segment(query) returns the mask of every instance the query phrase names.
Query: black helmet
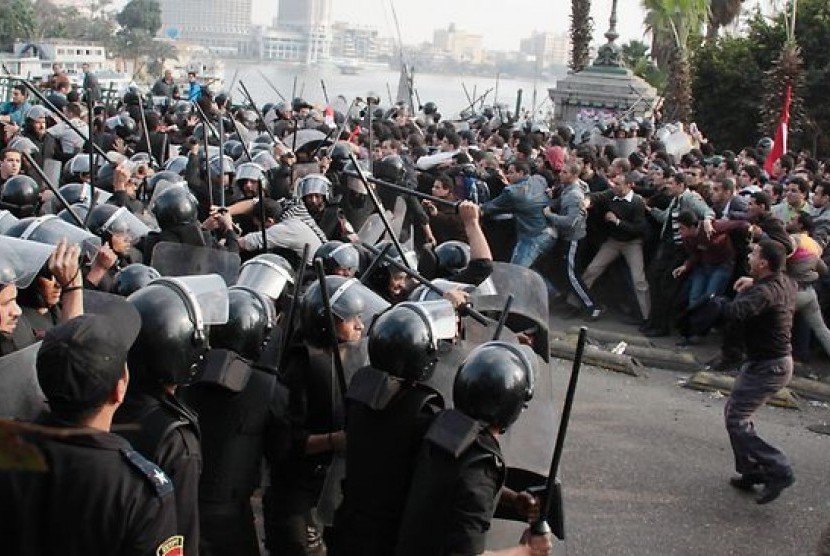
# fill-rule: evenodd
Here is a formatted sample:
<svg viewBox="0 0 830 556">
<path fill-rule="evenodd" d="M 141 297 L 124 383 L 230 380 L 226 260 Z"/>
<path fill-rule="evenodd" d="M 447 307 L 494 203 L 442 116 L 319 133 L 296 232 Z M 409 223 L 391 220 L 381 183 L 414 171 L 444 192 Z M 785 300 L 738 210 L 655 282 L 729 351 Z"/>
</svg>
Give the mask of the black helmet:
<svg viewBox="0 0 830 556">
<path fill-rule="evenodd" d="M 133 242 L 137 241 L 148 234 L 150 230 L 140 219 L 126 208 L 108 204 L 101 204 L 94 207 L 88 217 L 88 227 L 90 232 L 98 236 L 104 241 L 108 241 L 114 234 Z"/>
<path fill-rule="evenodd" d="M 404 163 L 401 157 L 397 155 L 388 155 L 373 164 L 373 175 L 379 179 L 394 183 L 399 183 L 405 175 L 405 168 Z"/>
<path fill-rule="evenodd" d="M 146 180 L 145 185 L 145 196 L 148 200 L 152 198 L 153 193 L 158 185 L 163 182 L 176 183 L 181 182 L 182 178 L 180 174 L 174 171 L 168 170 L 164 170 L 155 173 Z"/>
<path fill-rule="evenodd" d="M 81 220 L 85 220 L 89 210 L 89 204 L 80 203 L 71 204 L 72 209 L 78 216 Z M 81 227 L 72 215 L 70 211 L 65 208 L 57 212 L 57 217 L 71 225 Z"/>
<path fill-rule="evenodd" d="M 91 184 L 85 183 L 69 183 L 60 187 L 59 192 L 70 205 L 81 204 L 89 206 L 96 191 L 100 194 L 95 203 L 103 203 L 107 201 L 111 195 L 107 192 L 93 188 Z"/>
<path fill-rule="evenodd" d="M 230 139 L 224 142 L 224 154 L 230 158 L 235 161 L 242 157 L 244 153 L 244 147 L 241 141 L 237 140 L 230 140 Z"/>
<path fill-rule="evenodd" d="M 139 263 L 134 263 L 125 267 L 116 274 L 111 292 L 121 296 L 126 297 L 144 287 L 154 280 L 161 277 L 159 273 L 155 268 Z"/>
<path fill-rule="evenodd" d="M 450 240 L 442 243 L 435 247 L 435 254 L 437 262 L 437 267 L 436 269 L 438 277 L 448 277 L 459 272 L 468 266 L 471 258 L 470 249 L 469 245 L 461 241 L 455 240 Z"/>
<path fill-rule="evenodd" d="M 493 425 L 505 430 L 514 423 L 533 395 L 534 373 L 533 363 L 534 357 L 529 347 L 497 341 L 492 341 L 483 344 L 472 350 L 459 368 L 453 384 L 453 401 L 456 408 L 470 417 L 489 425 Z"/>
<path fill-rule="evenodd" d="M 295 97 L 292 101 L 291 107 L 293 111 L 298 112 L 304 108 L 313 108 L 313 106 L 304 99 L 300 97 Z"/>
<path fill-rule="evenodd" d="M 427 381 L 431 376 L 437 361 L 438 339 L 449 339 L 455 335 L 455 313 L 451 304 L 445 299 L 426 303 L 405 302 L 394 306 L 376 318 L 368 332 L 368 349 L 371 366 L 407 381 Z M 444 313 L 440 319 L 445 322 L 436 325 L 436 306 Z"/>
<path fill-rule="evenodd" d="M 128 355 L 129 368 L 139 382 L 169 384 L 186 384 L 194 377 L 198 363 L 209 348 L 208 325 L 226 323 L 228 315 L 228 294 L 222 278 L 217 275 L 204 275 L 173 278 L 167 277 L 157 279 L 130 295 L 127 300 L 140 312 L 142 321 L 141 330 Z"/>
<path fill-rule="evenodd" d="M 765 153 L 769 152 L 773 148 L 774 144 L 774 140 L 769 137 L 762 137 L 757 144 L 757 148 Z"/>
<path fill-rule="evenodd" d="M 350 275 L 354 275 L 358 270 L 360 266 L 360 256 L 356 248 L 350 243 L 345 243 L 337 240 L 333 240 L 325 243 L 320 246 L 315 253 L 314 258 L 319 258 L 323 260 L 325 272 L 330 275 L 336 274 L 338 269 L 346 269 L 350 271 Z"/>
<path fill-rule="evenodd" d="M 437 112 L 438 108 L 435 102 L 430 101 L 426 103 L 425 103 L 422 110 L 424 114 L 429 115 L 435 114 Z"/>
<path fill-rule="evenodd" d="M 367 326 L 372 317 L 390 305 L 354 278 L 349 278 L 338 276 L 326 276 L 326 286 L 329 296 L 332 312 L 336 318 L 343 321 L 360 316 Z M 323 302 L 319 281 L 315 281 L 307 290 L 300 301 L 300 328 L 307 343 L 314 347 L 325 347 L 330 346 L 331 333 Z"/>
<path fill-rule="evenodd" d="M 337 142 L 329 149 L 328 154 L 332 161 L 344 161 L 349 160 L 349 155 L 351 152 L 351 150 L 346 143 L 342 142 Z"/>
<path fill-rule="evenodd" d="M 95 180 L 96 186 L 108 191 L 113 191 L 113 184 L 115 165 L 111 162 L 107 162 L 98 168 Z"/>
<path fill-rule="evenodd" d="M 7 180 L 0 191 L 0 208 L 10 211 L 14 215 L 18 218 L 24 218 L 35 214 L 39 203 L 39 186 L 32 178 L 26 175 L 17 175 Z"/>
<path fill-rule="evenodd" d="M 153 206 L 152 211 L 157 220 L 159 226 L 162 230 L 183 224 L 195 223 L 197 219 L 198 209 L 198 202 L 191 192 L 187 188 L 181 187 L 172 187 L 163 192 L 157 197 Z"/>
<path fill-rule="evenodd" d="M 165 163 L 164 168 L 167 171 L 173 172 L 179 175 L 179 176 L 183 176 L 186 170 L 188 159 L 186 156 L 176 156 L 171 158 Z"/>
<path fill-rule="evenodd" d="M 228 290 L 229 307 L 228 320 L 226 324 L 211 327 L 210 332 L 211 348 L 228 349 L 249 360 L 255 360 L 259 355 L 268 338 L 269 334 L 275 323 L 276 313 L 273 305 L 269 300 L 259 293 L 244 287 L 234 286 Z"/>
</svg>

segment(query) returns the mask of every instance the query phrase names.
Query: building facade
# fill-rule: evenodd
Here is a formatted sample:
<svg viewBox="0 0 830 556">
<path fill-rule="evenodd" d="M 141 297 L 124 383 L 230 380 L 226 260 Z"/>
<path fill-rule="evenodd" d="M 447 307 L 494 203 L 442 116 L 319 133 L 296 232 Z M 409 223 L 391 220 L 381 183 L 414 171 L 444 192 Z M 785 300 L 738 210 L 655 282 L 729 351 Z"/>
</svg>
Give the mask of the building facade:
<svg viewBox="0 0 830 556">
<path fill-rule="evenodd" d="M 204 46 L 215 54 L 230 56 L 242 56 L 251 54 L 251 23 L 252 5 L 251 0 L 236 0 L 229 2 L 214 0 L 159 0 L 162 24 L 160 36 L 174 40 L 180 40 Z"/>
</svg>

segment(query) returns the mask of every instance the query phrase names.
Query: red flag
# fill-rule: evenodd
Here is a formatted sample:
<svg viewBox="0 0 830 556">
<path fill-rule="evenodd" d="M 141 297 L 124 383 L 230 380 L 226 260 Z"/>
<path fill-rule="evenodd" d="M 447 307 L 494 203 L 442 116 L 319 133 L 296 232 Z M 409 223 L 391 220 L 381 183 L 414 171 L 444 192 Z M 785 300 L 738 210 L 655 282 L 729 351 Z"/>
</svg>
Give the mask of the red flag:
<svg viewBox="0 0 830 556">
<path fill-rule="evenodd" d="M 790 110 L 792 91 L 791 85 L 787 85 L 781 119 L 775 135 L 773 147 L 767 157 L 764 164 L 764 168 L 768 175 L 773 176 L 773 165 L 781 156 L 787 152 L 788 125 L 790 116 Z"/>
</svg>

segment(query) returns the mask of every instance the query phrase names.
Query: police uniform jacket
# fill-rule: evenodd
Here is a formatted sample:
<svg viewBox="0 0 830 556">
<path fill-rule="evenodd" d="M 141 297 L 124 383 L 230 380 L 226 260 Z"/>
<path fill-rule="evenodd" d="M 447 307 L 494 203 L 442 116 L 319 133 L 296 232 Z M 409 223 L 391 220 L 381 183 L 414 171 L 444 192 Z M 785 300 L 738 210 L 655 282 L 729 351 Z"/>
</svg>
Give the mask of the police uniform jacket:
<svg viewBox="0 0 830 556">
<path fill-rule="evenodd" d="M 393 379 L 387 373 L 365 366 L 354 375 L 347 393 L 347 425 L 346 478 L 344 482 L 343 502 L 336 515 L 335 525 L 338 541 L 338 554 L 351 554 L 365 556 L 384 556 L 392 554 L 418 451 L 424 436 L 433 418 L 443 406 L 443 398 L 434 390 L 422 384 L 405 385 Z"/>
<path fill-rule="evenodd" d="M 63 437 L 34 436 L 25 440 L 37 446 L 48 466 L 48 472 L 21 471 L 0 473 L 0 540 L 4 553 L 19 555 L 39 555 L 83 556 L 104 553 L 128 556 L 173 554 L 176 546 L 181 547 L 181 539 L 177 537 L 175 499 L 171 481 L 158 467 L 138 454 L 127 441 L 115 434 L 88 429 L 90 433 Z M 41 423 L 51 427 L 71 428 L 66 424 L 48 417 Z"/>
<path fill-rule="evenodd" d="M 401 523 L 395 555 L 400 556 L 431 554 L 435 556 L 454 555 L 476 555 L 484 552 L 486 538 L 505 477 L 505 467 L 498 441 L 488 431 L 456 410 L 447 410 L 436 418 L 427 434 L 418 457 Z"/>
<path fill-rule="evenodd" d="M 198 421 L 194 412 L 174 397 L 167 394 L 142 392 L 139 387 L 131 384 L 124 402 L 115 413 L 114 422 L 120 424 L 140 425 L 139 429 L 124 430 L 119 433 L 130 442 L 140 454 L 154 462 L 171 478 L 175 489 L 178 532 L 185 537 L 184 554 L 198 555 L 199 526 L 198 509 L 198 487 L 202 464 Z"/>
</svg>

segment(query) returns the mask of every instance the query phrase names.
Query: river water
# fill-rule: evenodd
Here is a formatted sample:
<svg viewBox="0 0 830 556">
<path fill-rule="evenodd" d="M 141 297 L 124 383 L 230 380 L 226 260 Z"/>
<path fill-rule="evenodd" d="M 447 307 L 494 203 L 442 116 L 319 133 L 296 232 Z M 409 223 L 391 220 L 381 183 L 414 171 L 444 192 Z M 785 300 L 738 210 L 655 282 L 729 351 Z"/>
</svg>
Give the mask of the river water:
<svg viewBox="0 0 830 556">
<path fill-rule="evenodd" d="M 230 86 L 236 73 L 237 83 L 234 87 L 233 95 L 238 102 L 242 95 L 238 91 L 239 80 L 243 82 L 259 105 L 269 102 L 276 102 L 281 100 L 262 76 L 263 74 L 283 96 L 291 100 L 296 76 L 296 91 L 293 96 L 301 96 L 315 105 L 324 104 L 325 100 L 321 83 L 321 78 L 325 83 L 329 99 L 333 100 L 338 95 L 342 95 L 349 101 L 358 96 L 365 98 L 370 91 L 380 97 L 382 106 L 389 106 L 390 90 L 392 99 L 396 98 L 399 73 L 385 68 L 364 68 L 358 75 L 344 75 L 334 66 L 303 66 L 270 62 L 254 63 L 227 61 L 225 65 L 224 83 L 226 88 Z M 493 88 L 485 99 L 485 104 L 493 104 L 494 100 L 508 105 L 512 111 L 515 106 L 518 90 L 523 89 L 522 107 L 528 110 L 533 107 L 534 81 L 529 79 L 512 79 L 491 77 L 432 74 L 420 74 L 415 71 L 414 87 L 422 104 L 433 100 L 445 117 L 452 117 L 469 104 L 464 90 L 464 86 L 471 98 L 476 98 Z M 545 113 L 551 107 L 547 97 L 547 89 L 555 85 L 555 80 L 540 79 L 535 82 L 537 111 Z"/>
</svg>

